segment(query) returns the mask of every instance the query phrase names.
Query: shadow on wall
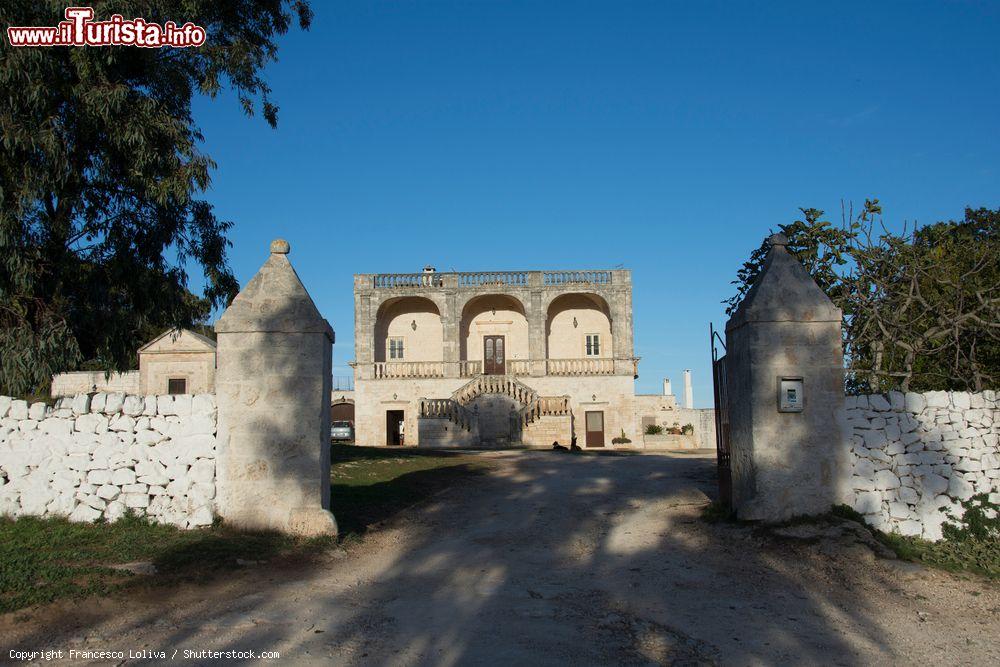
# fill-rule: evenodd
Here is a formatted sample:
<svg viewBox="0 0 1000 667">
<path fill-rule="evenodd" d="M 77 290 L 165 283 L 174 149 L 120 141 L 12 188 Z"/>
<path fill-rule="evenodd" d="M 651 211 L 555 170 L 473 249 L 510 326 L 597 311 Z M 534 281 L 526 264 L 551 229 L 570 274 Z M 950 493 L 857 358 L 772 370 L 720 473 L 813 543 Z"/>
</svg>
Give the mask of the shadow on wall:
<svg viewBox="0 0 1000 667">
<path fill-rule="evenodd" d="M 174 609 L 169 595 L 135 617 L 117 618 L 119 609 L 106 609 L 86 618 L 67 615 L 19 642 L 25 646 L 52 642 L 52 628 L 66 628 L 75 635 L 92 633 L 102 622 L 114 622 L 120 638 L 142 627 L 151 649 L 193 646 L 238 647 L 281 651 L 282 657 L 328 656 L 348 663 L 533 664 L 663 662 L 677 660 L 736 662 L 853 663 L 897 658 L 887 646 L 887 629 L 868 595 L 875 576 L 858 567 L 832 571 L 804 553 L 771 546 L 745 525 L 704 523 L 697 514 L 715 491 L 714 460 L 638 456 L 573 456 L 555 453 L 526 453 L 507 459 L 502 468 L 423 504 L 391 538 L 367 541 L 336 561 L 246 588 L 220 612 L 217 599 L 206 599 Z"/>
<path fill-rule="evenodd" d="M 333 331 L 316 307 L 288 259 L 289 245 L 280 239 L 272 242 L 269 257 L 215 324 L 218 337 L 217 403 L 219 408 L 219 513 L 232 524 L 251 528 L 289 530 L 301 534 L 323 534 L 336 530 L 329 513 L 323 510 L 329 507 L 329 445 Z"/>
</svg>

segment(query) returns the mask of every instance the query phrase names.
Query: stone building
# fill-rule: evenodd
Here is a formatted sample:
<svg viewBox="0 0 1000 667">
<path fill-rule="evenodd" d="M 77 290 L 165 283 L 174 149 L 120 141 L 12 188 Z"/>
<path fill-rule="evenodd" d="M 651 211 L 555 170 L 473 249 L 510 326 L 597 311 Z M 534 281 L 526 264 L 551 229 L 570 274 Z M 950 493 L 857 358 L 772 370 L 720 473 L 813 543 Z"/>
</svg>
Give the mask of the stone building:
<svg viewBox="0 0 1000 667">
<path fill-rule="evenodd" d="M 623 435 L 638 443 L 633 392 L 638 360 L 634 355 L 631 274 L 629 270 L 439 273 L 429 267 L 419 274 L 356 274 L 354 285 L 355 315 L 355 410 L 357 441 L 363 444 L 398 444 L 432 446 L 501 446 L 512 444 L 551 446 L 553 442 L 590 447 L 610 446 L 613 438 Z"/>
<path fill-rule="evenodd" d="M 197 394 L 215 391 L 216 349 L 215 341 L 187 329 L 168 330 L 138 349 L 140 388 L 142 394 Z"/>
<path fill-rule="evenodd" d="M 121 373 L 100 371 L 73 371 L 53 375 L 50 393 L 52 397 L 64 397 L 84 393 L 104 392 L 140 395 L 189 394 L 211 393 L 215 391 L 216 343 L 211 339 L 187 329 L 172 329 L 164 332 L 138 349 L 139 369 Z"/>
</svg>

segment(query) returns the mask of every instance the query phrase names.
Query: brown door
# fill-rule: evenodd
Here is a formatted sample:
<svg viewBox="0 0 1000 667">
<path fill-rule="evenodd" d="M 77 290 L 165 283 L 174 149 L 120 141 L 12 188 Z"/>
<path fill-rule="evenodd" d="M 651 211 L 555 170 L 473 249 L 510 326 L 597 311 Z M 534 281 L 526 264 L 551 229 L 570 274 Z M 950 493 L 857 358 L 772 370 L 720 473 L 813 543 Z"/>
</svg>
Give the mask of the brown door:
<svg viewBox="0 0 1000 667">
<path fill-rule="evenodd" d="M 484 359 L 483 370 L 484 374 L 505 374 L 505 336 L 484 336 Z"/>
<path fill-rule="evenodd" d="M 604 420 L 602 411 L 588 411 L 585 413 L 586 433 L 586 447 L 604 447 Z"/>
</svg>

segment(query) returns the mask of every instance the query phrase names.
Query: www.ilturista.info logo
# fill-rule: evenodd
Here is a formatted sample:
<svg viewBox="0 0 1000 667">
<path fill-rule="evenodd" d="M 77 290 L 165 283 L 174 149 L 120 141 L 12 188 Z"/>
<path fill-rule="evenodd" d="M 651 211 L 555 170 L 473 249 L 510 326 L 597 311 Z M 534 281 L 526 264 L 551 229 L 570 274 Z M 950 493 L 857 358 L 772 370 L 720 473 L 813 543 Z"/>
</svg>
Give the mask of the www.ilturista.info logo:
<svg viewBox="0 0 1000 667">
<path fill-rule="evenodd" d="M 7 33 L 10 44 L 15 47 L 76 46 L 107 46 L 114 45 L 135 46 L 147 48 L 200 46 L 205 43 L 206 33 L 204 28 L 189 22 L 179 27 L 171 20 L 162 25 L 148 22 L 141 18 L 127 20 L 116 14 L 106 21 L 93 21 L 94 11 L 92 7 L 70 7 L 65 9 L 65 20 L 54 27 L 7 27 Z"/>
</svg>

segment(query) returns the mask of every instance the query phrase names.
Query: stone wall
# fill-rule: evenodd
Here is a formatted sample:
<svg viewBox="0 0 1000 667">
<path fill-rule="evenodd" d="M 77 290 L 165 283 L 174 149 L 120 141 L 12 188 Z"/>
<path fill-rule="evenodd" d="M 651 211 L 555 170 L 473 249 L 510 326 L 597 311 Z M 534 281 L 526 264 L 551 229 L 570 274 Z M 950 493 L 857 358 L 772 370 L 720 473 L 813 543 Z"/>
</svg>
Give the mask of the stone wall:
<svg viewBox="0 0 1000 667">
<path fill-rule="evenodd" d="M 1000 502 L 1000 447 L 1000 412 L 996 394 L 991 391 L 973 393 L 936 391 L 922 394 L 893 392 L 881 395 L 847 397 L 845 407 L 846 427 L 850 433 L 851 471 L 847 502 L 863 515 L 870 524 L 884 531 L 936 540 L 941 538 L 941 524 L 947 520 L 945 512 L 961 515 L 959 503 L 977 493 L 991 493 L 992 502 Z"/>
<path fill-rule="evenodd" d="M 214 518 L 216 437 L 216 408 L 214 395 L 144 396 L 96 393 L 58 399 L 53 407 L 0 396 L 0 516 L 66 516 L 75 521 L 116 520 L 129 509 L 159 522 L 186 528 L 211 524 Z"/>
<path fill-rule="evenodd" d="M 555 442 L 565 447 L 570 447 L 572 440 L 573 424 L 572 415 L 543 415 L 538 417 L 521 432 L 521 444 L 528 447 L 551 448 Z"/>
<path fill-rule="evenodd" d="M 53 398 L 66 397 L 71 397 L 77 394 L 95 392 L 137 394 L 141 393 L 139 371 L 129 371 L 122 373 L 112 373 L 108 376 L 105 371 L 77 371 L 57 374 L 53 375 L 50 393 Z"/>
</svg>

